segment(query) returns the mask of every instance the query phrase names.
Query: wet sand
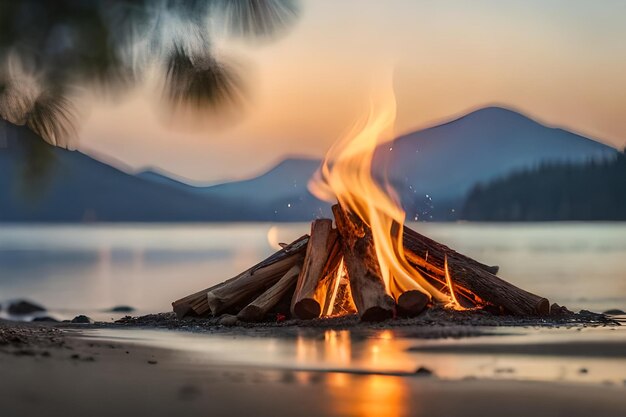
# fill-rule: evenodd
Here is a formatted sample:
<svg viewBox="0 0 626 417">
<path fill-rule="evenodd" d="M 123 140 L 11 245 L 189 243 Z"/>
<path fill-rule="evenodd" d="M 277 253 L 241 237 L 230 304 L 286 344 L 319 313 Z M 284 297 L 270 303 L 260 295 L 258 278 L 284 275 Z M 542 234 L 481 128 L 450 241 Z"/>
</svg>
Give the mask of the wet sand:
<svg viewBox="0 0 626 417">
<path fill-rule="evenodd" d="M 1 416 L 196 416 L 323 416 L 487 416 L 492 415 L 523 416 L 626 416 L 626 384 L 591 384 L 467 378 L 455 380 L 419 373 L 391 374 L 344 370 L 300 370 L 247 366 L 222 361 L 218 348 L 202 360 L 191 352 L 129 342 L 140 333 L 130 329 L 122 331 L 129 339 L 92 337 L 89 331 L 42 325 L 0 322 L 0 389 L 2 393 Z M 597 351 L 599 344 L 586 347 Z"/>
</svg>

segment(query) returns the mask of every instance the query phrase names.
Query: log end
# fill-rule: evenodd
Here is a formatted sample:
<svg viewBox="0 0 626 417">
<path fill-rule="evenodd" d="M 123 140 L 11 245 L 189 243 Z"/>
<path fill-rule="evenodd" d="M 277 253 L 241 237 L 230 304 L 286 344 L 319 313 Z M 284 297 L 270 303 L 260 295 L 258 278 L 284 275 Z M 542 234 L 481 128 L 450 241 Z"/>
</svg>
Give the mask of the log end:
<svg viewBox="0 0 626 417">
<path fill-rule="evenodd" d="M 417 315 L 424 311 L 430 301 L 430 297 L 422 292 L 415 290 L 410 290 L 412 291 L 407 291 L 402 294 L 398 298 L 397 302 L 398 312 L 400 315 L 412 317 Z"/>
<path fill-rule="evenodd" d="M 320 317 L 321 311 L 320 305 L 315 299 L 306 298 L 297 302 L 294 306 L 293 310 L 293 314 L 300 319 L 304 320 L 308 320 L 313 319 Z"/>
<path fill-rule="evenodd" d="M 538 315 L 542 316 L 546 316 L 550 314 L 550 304 L 549 300 L 545 298 L 541 298 L 538 302 L 536 306 L 536 311 Z"/>
<path fill-rule="evenodd" d="M 252 304 L 250 304 L 243 309 L 237 314 L 237 318 L 242 321 L 247 322 L 260 322 L 264 317 L 264 313 L 262 309 Z"/>
<path fill-rule="evenodd" d="M 177 319 L 181 319 L 185 317 L 190 313 L 192 309 L 190 305 L 186 303 L 174 304 L 173 302 L 173 310 L 176 315 Z"/>
</svg>

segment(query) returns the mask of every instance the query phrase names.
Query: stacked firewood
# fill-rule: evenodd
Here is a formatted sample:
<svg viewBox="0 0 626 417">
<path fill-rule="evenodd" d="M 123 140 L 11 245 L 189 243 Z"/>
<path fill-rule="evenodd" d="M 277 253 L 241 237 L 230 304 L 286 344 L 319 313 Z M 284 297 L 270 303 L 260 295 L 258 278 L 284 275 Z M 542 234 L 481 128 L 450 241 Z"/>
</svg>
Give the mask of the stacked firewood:
<svg viewBox="0 0 626 417">
<path fill-rule="evenodd" d="M 279 314 L 305 320 L 323 317 L 357 313 L 362 321 L 381 321 L 397 315 L 412 316 L 419 314 L 430 305 L 431 299 L 419 290 L 407 290 L 394 299 L 387 292 L 382 278 L 370 228 L 355 215 L 336 205 L 332 208 L 337 228 L 333 228 L 332 219 L 319 219 L 312 222 L 310 235 L 303 236 L 254 266 L 229 280 L 182 298 L 172 303 L 174 311 L 179 318 L 190 316 L 202 317 L 236 313 L 239 320 L 250 322 L 262 321 Z M 453 291 L 458 304 L 466 308 L 483 308 L 499 314 L 527 315 L 548 315 L 550 308 L 548 300 L 519 288 L 497 277 L 498 267 L 482 264 L 404 226 L 403 243 L 407 261 L 433 286 L 444 293 Z"/>
</svg>

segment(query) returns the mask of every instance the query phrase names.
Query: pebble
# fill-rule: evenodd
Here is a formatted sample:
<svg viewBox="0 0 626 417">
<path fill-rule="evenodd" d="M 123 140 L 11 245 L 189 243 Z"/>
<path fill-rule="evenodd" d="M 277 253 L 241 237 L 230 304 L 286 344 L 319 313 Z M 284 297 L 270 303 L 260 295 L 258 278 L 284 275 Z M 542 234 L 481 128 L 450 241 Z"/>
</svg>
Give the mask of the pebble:
<svg viewBox="0 0 626 417">
<path fill-rule="evenodd" d="M 219 323 L 220 325 L 227 326 L 235 326 L 238 324 L 238 320 L 236 316 L 227 314 L 225 314 L 220 318 Z"/>
<path fill-rule="evenodd" d="M 158 362 L 155 360 L 148 360 L 147 363 L 153 365 L 157 364 Z"/>
<path fill-rule="evenodd" d="M 73 320 L 72 318 L 71 323 L 80 324 L 93 324 L 94 322 L 92 319 L 87 316 L 83 315 L 77 315 Z"/>
</svg>

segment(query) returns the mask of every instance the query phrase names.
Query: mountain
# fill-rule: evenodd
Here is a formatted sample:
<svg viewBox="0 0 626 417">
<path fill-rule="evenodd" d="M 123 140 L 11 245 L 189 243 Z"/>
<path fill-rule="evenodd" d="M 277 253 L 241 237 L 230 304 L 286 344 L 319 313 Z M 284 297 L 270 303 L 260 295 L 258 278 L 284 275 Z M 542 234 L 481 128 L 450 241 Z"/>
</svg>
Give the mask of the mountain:
<svg viewBox="0 0 626 417">
<path fill-rule="evenodd" d="M 178 180 L 171 177 L 167 174 L 157 169 L 148 169 L 135 174 L 136 177 L 146 180 L 150 182 L 157 183 L 174 187 L 186 189 L 188 192 L 190 185 L 184 182 Z"/>
<path fill-rule="evenodd" d="M 121 171 L 81 153 L 51 147 L 25 128 L 0 121 L 0 221 L 81 221 L 88 220 L 111 221 L 304 221 L 330 214 L 329 205 L 316 199 L 307 191 L 307 183 L 319 165 L 320 160 L 289 157 L 261 175 L 245 180 L 204 187 L 196 187 L 171 178 L 159 171 L 151 170 L 132 175 Z M 385 172 L 398 191 L 409 219 L 430 220 L 457 220 L 467 195 L 476 184 L 489 182 L 524 169 L 531 169 L 547 162 L 569 162 L 573 163 L 612 158 L 619 154 L 614 148 L 564 130 L 547 127 L 520 114 L 503 108 L 489 107 L 444 124 L 405 135 L 376 150 L 373 173 L 379 178 Z"/>
<path fill-rule="evenodd" d="M 101 221 L 168 221 L 233 220 L 245 217 L 250 217 L 250 213 L 222 202 L 208 199 L 170 186 L 159 184 L 128 174 L 76 151 L 70 151 L 50 146 L 25 127 L 20 127 L 0 120 L 0 221 L 7 222 L 34 221 L 60 222 Z"/>
<path fill-rule="evenodd" d="M 386 176 L 398 191 L 409 220 L 458 220 L 466 196 L 476 184 L 493 180 L 523 168 L 531 168 L 546 162 L 580 162 L 610 158 L 619 154 L 614 148 L 562 129 L 547 127 L 519 113 L 501 107 L 486 107 L 441 125 L 407 134 L 377 149 L 373 166 L 376 177 Z M 328 205 L 315 199 L 306 189 L 306 183 L 321 162 L 313 159 L 286 159 L 262 175 L 245 181 L 238 181 L 200 189 L 203 194 L 218 198 L 225 198 L 256 206 L 263 219 L 306 219 L 328 213 Z"/>
<path fill-rule="evenodd" d="M 225 202 L 234 207 L 246 207 L 251 214 L 240 220 L 263 221 L 301 221 L 331 215 L 329 203 L 320 201 L 309 193 L 307 186 L 308 182 L 320 164 L 320 160 L 294 157 L 282 160 L 271 169 L 258 176 L 248 179 L 204 187 L 198 187 L 173 179 L 162 173 L 151 170 L 139 172 L 137 176 L 152 182 L 164 185 L 198 195 L 211 200 Z"/>
<path fill-rule="evenodd" d="M 317 217 L 330 215 L 330 207 L 327 203 L 319 201 L 308 190 L 307 185 L 309 180 L 320 165 L 320 160 L 303 158 L 288 158 L 280 162 L 270 170 L 256 177 L 246 180 L 221 184 L 209 187 L 200 188 L 196 190 L 206 197 L 224 199 L 235 203 L 254 206 L 260 220 L 307 220 Z"/>
<path fill-rule="evenodd" d="M 513 171 L 535 167 L 544 162 L 582 162 L 615 157 L 618 152 L 614 148 L 562 129 L 547 127 L 519 113 L 499 107 L 488 107 L 470 113 L 465 116 L 447 123 L 405 135 L 396 139 L 393 144 L 378 149 L 374 166 L 381 171 L 385 165 L 389 167 L 388 175 L 393 184 L 397 187 L 409 218 L 430 219 L 444 220 L 456 217 L 466 196 L 474 185 L 501 177 Z"/>
</svg>

